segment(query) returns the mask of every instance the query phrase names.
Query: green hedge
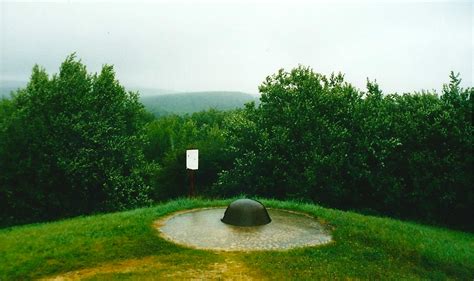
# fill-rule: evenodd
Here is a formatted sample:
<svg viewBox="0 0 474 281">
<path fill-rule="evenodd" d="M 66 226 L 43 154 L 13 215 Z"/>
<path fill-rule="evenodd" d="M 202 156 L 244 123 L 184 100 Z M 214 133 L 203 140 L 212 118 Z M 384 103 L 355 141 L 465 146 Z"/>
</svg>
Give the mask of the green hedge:
<svg viewBox="0 0 474 281">
<path fill-rule="evenodd" d="M 429 92 L 399 95 L 395 94 L 384 95 L 375 82 L 367 81 L 367 92 L 361 92 L 345 81 L 341 74 L 328 77 L 315 73 L 309 68 L 299 67 L 288 72 L 282 70 L 270 77 L 260 86 L 261 102 L 258 106 L 250 104 L 245 111 L 229 120 L 227 131 L 230 152 L 236 157 L 232 168 L 222 172 L 214 189 L 216 194 L 228 196 L 243 193 L 276 198 L 301 198 L 337 208 L 354 209 L 473 229 L 472 217 L 474 202 L 473 179 L 473 127 L 472 109 L 474 88 L 461 89 L 459 77 L 451 72 L 449 85 L 444 85 L 442 96 Z"/>
</svg>

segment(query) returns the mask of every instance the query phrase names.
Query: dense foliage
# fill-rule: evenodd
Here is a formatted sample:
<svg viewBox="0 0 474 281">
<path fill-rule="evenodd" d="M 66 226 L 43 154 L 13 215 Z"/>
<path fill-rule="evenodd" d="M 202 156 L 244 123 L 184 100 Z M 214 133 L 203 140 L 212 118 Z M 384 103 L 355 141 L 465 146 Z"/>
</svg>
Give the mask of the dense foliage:
<svg viewBox="0 0 474 281">
<path fill-rule="evenodd" d="M 356 209 L 421 220 L 474 228 L 471 215 L 474 211 L 473 169 L 473 128 L 472 109 L 474 88 L 463 89 L 459 87 L 460 79 L 452 73 L 450 85 L 445 85 L 441 96 L 428 92 L 399 95 L 383 95 L 377 84 L 369 81 L 367 85 L 367 92 L 361 92 L 345 82 L 341 74 L 328 77 L 315 73 L 310 68 L 300 67 L 288 72 L 281 70 L 276 74 L 267 78 L 261 86 L 261 104 L 257 106 L 250 104 L 241 115 L 236 115 L 227 130 L 227 138 L 230 142 L 229 148 L 236 157 L 233 168 L 222 172 L 216 186 L 217 194 L 233 195 L 241 193 L 278 198 L 300 198 L 343 209 Z"/>
<path fill-rule="evenodd" d="M 180 116 L 174 115 L 160 118 L 151 122 L 146 125 L 146 138 L 145 155 L 147 159 L 159 167 L 158 171 L 152 181 L 154 200 L 161 200 L 189 194 L 189 183 L 190 177 L 185 171 L 186 149 L 199 148 L 199 170 L 195 171 L 196 183 L 199 194 L 210 194 L 209 188 L 217 179 L 218 174 L 221 170 L 230 168 L 233 159 L 226 149 L 227 144 L 223 130 L 224 121 L 231 112 L 225 112 L 213 110 L 194 113 L 190 115 Z"/>
<path fill-rule="evenodd" d="M 0 214 L 3 224 L 12 222 L 31 221 L 141 205 L 148 202 L 148 187 L 144 182 L 142 172 L 146 165 L 142 151 L 144 142 L 140 135 L 144 122 L 144 107 L 139 103 L 137 94 L 126 92 L 116 79 L 111 66 L 104 66 L 99 74 L 88 74 L 84 65 L 72 55 L 68 57 L 62 65 L 58 74 L 51 77 L 40 67 L 35 66 L 27 87 L 16 92 L 10 100 L 3 100 L 0 105 Z"/>
<path fill-rule="evenodd" d="M 360 91 L 345 81 L 342 74 L 325 76 L 301 66 L 289 72 L 282 70 L 267 78 L 259 89 L 262 95 L 258 104 L 251 102 L 242 109 L 230 111 L 208 110 L 185 115 L 170 115 L 158 118 L 145 111 L 136 94 L 125 90 L 117 81 L 111 66 L 104 66 L 99 74 L 88 74 L 83 64 L 70 55 L 61 66 L 59 74 L 49 77 L 43 69 L 35 66 L 28 87 L 15 92 L 11 99 L 0 99 L 0 225 L 131 207 L 187 195 L 189 191 L 189 177 L 185 168 L 185 149 L 199 148 L 200 167 L 196 174 L 197 190 L 200 195 L 222 197 L 244 194 L 283 199 L 298 199 L 335 207 L 451 225 L 474 230 L 474 224 L 470 215 L 474 210 L 473 168 L 474 160 L 473 87 L 461 89 L 459 76 L 452 73 L 440 96 L 433 92 L 405 94 L 383 94 L 376 82 L 367 81 L 367 91 Z M 180 112 L 189 110 L 195 97 Z"/>
</svg>

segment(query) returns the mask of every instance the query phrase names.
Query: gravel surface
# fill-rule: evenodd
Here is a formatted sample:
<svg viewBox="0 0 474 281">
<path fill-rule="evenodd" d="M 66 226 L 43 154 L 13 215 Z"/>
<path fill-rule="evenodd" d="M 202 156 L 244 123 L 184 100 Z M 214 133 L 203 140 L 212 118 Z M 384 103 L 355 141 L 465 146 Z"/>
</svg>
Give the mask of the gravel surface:
<svg viewBox="0 0 474 281">
<path fill-rule="evenodd" d="M 268 250 L 284 250 L 299 247 L 313 246 L 327 243 L 331 241 L 332 239 L 329 233 L 316 219 L 311 216 L 294 212 L 275 209 L 268 209 L 272 222 L 266 225 L 251 227 L 243 227 L 228 225 L 221 222 L 226 208 L 215 208 L 211 209 L 200 209 L 183 212 L 170 216 L 155 222 L 155 225 L 159 230 L 162 237 L 175 243 L 195 248 L 216 250 L 233 251 Z"/>
</svg>

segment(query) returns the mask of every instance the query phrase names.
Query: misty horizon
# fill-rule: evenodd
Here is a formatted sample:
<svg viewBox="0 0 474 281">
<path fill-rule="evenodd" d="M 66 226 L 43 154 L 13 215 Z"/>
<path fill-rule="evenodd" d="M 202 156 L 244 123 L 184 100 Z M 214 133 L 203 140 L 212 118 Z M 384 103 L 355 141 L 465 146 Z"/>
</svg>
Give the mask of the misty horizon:
<svg viewBox="0 0 474 281">
<path fill-rule="evenodd" d="M 103 64 L 114 65 L 118 80 L 129 89 L 158 89 L 173 92 L 230 91 L 258 94 L 258 87 L 266 78 L 282 68 L 289 70 L 300 65 L 309 66 L 316 72 L 327 75 L 340 72 L 345 75 L 346 81 L 363 90 L 367 79 L 376 80 L 385 93 L 400 93 L 434 89 L 439 92 L 443 83 L 448 83 L 450 70 L 461 74 L 463 86 L 473 85 L 472 3 L 468 1 L 448 2 L 395 2 L 391 1 L 346 3 L 310 2 L 235 2 L 225 3 L 202 1 L 195 2 L 117 3 L 84 3 L 59 1 L 52 3 L 31 3 L 1 2 L 0 86 L 13 81 L 28 81 L 34 63 L 44 67 L 49 74 L 57 73 L 61 62 L 74 51 L 91 72 L 98 72 Z"/>
</svg>

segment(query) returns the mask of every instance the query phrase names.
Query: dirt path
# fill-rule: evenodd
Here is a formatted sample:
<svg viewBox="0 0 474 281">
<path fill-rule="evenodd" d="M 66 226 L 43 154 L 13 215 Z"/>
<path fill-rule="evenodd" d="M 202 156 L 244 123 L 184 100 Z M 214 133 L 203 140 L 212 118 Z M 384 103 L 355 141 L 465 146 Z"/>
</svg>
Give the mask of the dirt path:
<svg viewBox="0 0 474 281">
<path fill-rule="evenodd" d="M 181 265 L 175 265 L 168 262 L 160 262 L 159 257 L 155 256 L 151 256 L 139 259 L 132 259 L 102 264 L 96 267 L 81 269 L 42 279 L 40 280 L 61 281 L 92 279 L 111 279 L 115 276 L 127 277 L 128 279 L 143 280 L 240 280 L 263 280 L 262 276 L 253 270 L 249 269 L 242 261 L 240 261 L 237 254 L 232 254 L 224 253 L 220 255 L 223 260 L 210 264 L 207 268 L 184 267 Z"/>
</svg>

